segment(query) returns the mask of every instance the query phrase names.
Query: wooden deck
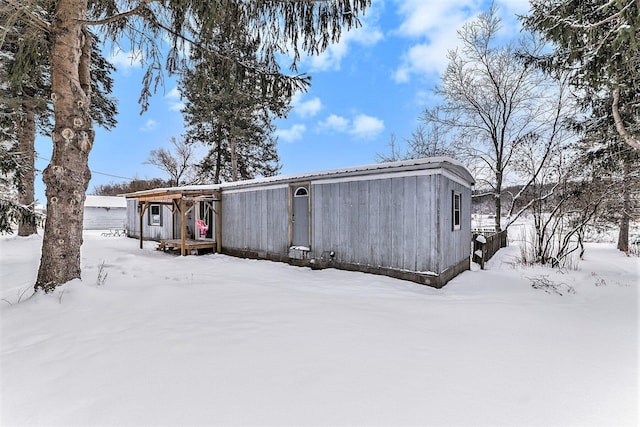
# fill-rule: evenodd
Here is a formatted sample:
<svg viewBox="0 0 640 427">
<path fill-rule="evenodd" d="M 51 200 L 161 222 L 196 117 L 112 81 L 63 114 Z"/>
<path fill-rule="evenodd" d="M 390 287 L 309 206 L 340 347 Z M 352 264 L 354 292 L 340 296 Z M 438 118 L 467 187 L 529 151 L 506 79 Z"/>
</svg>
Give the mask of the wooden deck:
<svg viewBox="0 0 640 427">
<path fill-rule="evenodd" d="M 216 242 L 212 240 L 201 240 L 185 239 L 185 247 L 186 255 L 190 254 L 192 250 L 205 249 L 211 249 L 215 251 L 216 247 Z M 174 249 L 180 250 L 182 246 L 182 241 L 179 239 L 174 239 L 170 240 L 162 240 L 159 245 L 157 250 L 161 250 Z"/>
</svg>

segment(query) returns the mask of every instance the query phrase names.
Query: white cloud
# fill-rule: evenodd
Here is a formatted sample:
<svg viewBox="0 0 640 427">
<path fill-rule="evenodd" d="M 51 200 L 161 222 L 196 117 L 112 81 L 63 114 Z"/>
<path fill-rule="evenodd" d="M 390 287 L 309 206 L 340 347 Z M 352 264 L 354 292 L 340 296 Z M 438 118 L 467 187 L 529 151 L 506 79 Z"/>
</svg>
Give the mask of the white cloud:
<svg viewBox="0 0 640 427">
<path fill-rule="evenodd" d="M 448 51 L 460 45 L 457 32 L 467 22 L 476 18 L 479 13 L 488 11 L 487 3 L 480 0 L 396 0 L 397 14 L 402 18 L 402 22 L 395 32 L 396 35 L 414 40 L 414 44 L 403 52 L 401 56 L 401 63 L 393 74 L 394 81 L 401 83 L 409 81 L 413 75 L 420 75 L 443 72 L 448 64 L 447 55 Z M 528 11 L 528 0 L 498 0 L 494 3 L 498 8 L 498 15 L 502 18 L 503 34 L 510 36 L 519 32 L 519 25 L 515 13 L 524 14 Z"/>
<path fill-rule="evenodd" d="M 276 133 L 278 137 L 286 142 L 294 142 L 298 140 L 302 139 L 303 135 L 306 130 L 306 126 L 302 124 L 295 124 L 289 129 L 278 129 Z"/>
<path fill-rule="evenodd" d="M 515 15 L 515 14 L 526 15 L 530 10 L 530 0 L 501 0 L 497 2 L 497 4 L 501 10 L 507 13 Z"/>
<path fill-rule="evenodd" d="M 416 40 L 412 46 L 403 52 L 400 65 L 393 74 L 394 81 L 401 83 L 409 81 L 414 74 L 422 75 L 433 73 L 442 73 L 448 64 L 447 53 L 450 49 L 454 49 L 459 43 L 457 32 L 465 22 L 475 17 L 480 10 L 481 3 L 474 0 L 452 0 L 445 2 L 437 0 L 403 0 L 398 7 L 398 14 L 402 16 L 403 20 L 396 33 L 400 36 Z"/>
<path fill-rule="evenodd" d="M 375 136 L 384 130 L 384 121 L 375 117 L 370 116 L 363 114 L 358 114 L 353 120 L 353 125 L 350 133 L 359 137 L 370 138 Z"/>
<path fill-rule="evenodd" d="M 370 139 L 376 136 L 384 130 L 384 121 L 375 117 L 364 114 L 358 114 L 351 120 L 344 117 L 333 114 L 326 118 L 326 120 L 319 122 L 319 128 L 341 133 L 347 133 L 358 138 Z"/>
<path fill-rule="evenodd" d="M 165 98 L 169 99 L 178 100 L 181 98 L 180 92 L 177 86 L 175 87 L 165 95 Z"/>
<path fill-rule="evenodd" d="M 305 70 L 312 72 L 325 71 L 336 71 L 341 69 L 341 62 L 350 52 L 355 46 L 370 47 L 375 45 L 384 38 L 384 34 L 380 28 L 379 21 L 384 8 L 384 1 L 377 0 L 366 10 L 366 14 L 359 17 L 361 26 L 352 28 L 351 30 L 343 29 L 338 43 L 329 44 L 324 52 L 318 55 L 307 55 L 302 53 L 300 62 Z M 302 41 L 299 46 L 302 52 Z"/>
<path fill-rule="evenodd" d="M 144 132 L 148 132 L 152 131 L 156 129 L 159 123 L 152 119 L 148 119 L 144 125 L 139 129 Z"/>
<path fill-rule="evenodd" d="M 132 51 L 126 52 L 119 50 L 118 51 L 112 52 L 109 57 L 109 60 L 118 70 L 127 72 L 127 71 L 135 66 L 141 66 L 142 53 L 139 51 Z"/>
<path fill-rule="evenodd" d="M 171 111 L 178 112 L 182 112 L 182 111 L 185 107 L 185 103 L 181 102 L 171 102 L 169 105 L 169 110 Z"/>
<path fill-rule="evenodd" d="M 397 13 L 403 17 L 403 21 L 398 30 L 398 34 L 408 37 L 430 37 L 439 31 L 444 31 L 455 34 L 459 26 L 455 25 L 451 26 L 451 22 L 463 22 L 465 18 L 477 14 L 481 6 L 481 2 L 474 0 L 451 0 L 447 1 L 435 0 L 400 0 L 395 3 L 399 3 Z"/>
<path fill-rule="evenodd" d="M 180 93 L 178 87 L 174 87 L 171 91 L 166 94 L 165 97 L 169 105 L 169 111 L 175 111 L 179 112 L 184 109 L 186 103 L 182 102 Z"/>
<path fill-rule="evenodd" d="M 312 117 L 316 115 L 323 107 L 320 98 L 316 97 L 307 101 L 301 101 L 302 97 L 300 94 L 296 94 L 292 100 L 293 110 L 295 112 L 300 116 L 304 118 Z"/>
<path fill-rule="evenodd" d="M 418 74 L 443 73 L 448 64 L 447 52 L 457 46 L 457 39 L 450 38 L 445 34 L 441 34 L 433 38 L 430 43 L 416 44 L 403 54 L 401 64 L 393 75 L 394 80 L 399 83 L 408 82 L 413 74 Z"/>
<path fill-rule="evenodd" d="M 330 114 L 325 121 L 319 122 L 320 127 L 332 130 L 339 132 L 347 132 L 350 124 L 349 120 L 343 117 L 334 114 Z"/>
<path fill-rule="evenodd" d="M 325 51 L 319 55 L 310 57 L 308 60 L 310 64 L 311 71 L 327 71 L 331 70 L 335 71 L 340 70 L 342 58 L 346 57 L 352 45 L 370 46 L 374 45 L 384 38 L 383 33 L 376 27 L 370 27 L 365 23 L 362 27 L 348 31 L 344 30 L 338 43 L 329 45 Z"/>
</svg>

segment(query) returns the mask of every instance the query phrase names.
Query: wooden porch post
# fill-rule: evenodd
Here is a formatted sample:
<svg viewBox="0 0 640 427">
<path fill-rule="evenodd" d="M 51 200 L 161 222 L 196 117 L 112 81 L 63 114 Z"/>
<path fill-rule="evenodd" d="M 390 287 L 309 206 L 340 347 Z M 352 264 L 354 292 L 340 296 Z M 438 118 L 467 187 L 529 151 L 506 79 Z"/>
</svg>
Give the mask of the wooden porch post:
<svg viewBox="0 0 640 427">
<path fill-rule="evenodd" d="M 172 239 L 176 239 L 176 230 L 175 223 L 176 216 L 175 214 L 177 210 L 178 212 L 180 208 L 177 203 L 177 202 L 174 198 L 172 201 L 171 209 L 172 219 L 172 229 L 171 231 L 172 235 Z"/>
<path fill-rule="evenodd" d="M 146 211 L 148 207 L 148 202 L 144 202 L 143 206 L 142 202 L 138 202 L 138 206 L 140 210 L 139 217 L 139 228 L 140 234 L 139 238 L 140 240 L 140 244 L 139 242 L 140 249 L 143 249 L 143 218 Z"/>
<path fill-rule="evenodd" d="M 222 246 L 221 244 L 222 234 L 222 220 L 221 216 L 222 212 L 221 210 L 222 206 L 221 199 L 221 195 L 219 192 L 217 195 L 217 200 L 215 201 L 216 205 L 216 252 L 221 254 L 221 250 Z"/>
<path fill-rule="evenodd" d="M 186 242 L 186 202 L 183 196 L 180 200 L 181 224 L 181 255 L 186 256 L 185 244 Z"/>
<path fill-rule="evenodd" d="M 138 202 L 139 216 L 139 243 L 140 249 L 143 249 L 143 214 L 144 216 L 142 203 Z"/>
</svg>

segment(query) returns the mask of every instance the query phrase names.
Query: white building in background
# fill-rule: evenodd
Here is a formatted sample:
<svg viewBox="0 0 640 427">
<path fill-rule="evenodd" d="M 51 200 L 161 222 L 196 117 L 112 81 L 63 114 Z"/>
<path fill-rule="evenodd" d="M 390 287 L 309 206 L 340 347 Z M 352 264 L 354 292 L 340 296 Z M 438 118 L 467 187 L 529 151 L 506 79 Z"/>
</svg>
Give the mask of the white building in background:
<svg viewBox="0 0 640 427">
<path fill-rule="evenodd" d="M 87 195 L 84 206 L 84 214 L 83 229 L 88 230 L 102 230 L 114 228 L 124 228 L 127 220 L 127 214 L 126 209 L 127 205 L 125 197 L 119 196 L 101 196 Z"/>
</svg>

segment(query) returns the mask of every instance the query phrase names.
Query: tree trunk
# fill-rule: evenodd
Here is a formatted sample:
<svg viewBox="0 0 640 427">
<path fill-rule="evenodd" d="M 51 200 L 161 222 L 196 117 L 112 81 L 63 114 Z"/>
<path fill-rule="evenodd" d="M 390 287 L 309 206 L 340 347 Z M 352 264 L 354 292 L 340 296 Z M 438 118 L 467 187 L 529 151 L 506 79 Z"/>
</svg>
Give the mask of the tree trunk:
<svg viewBox="0 0 640 427">
<path fill-rule="evenodd" d="M 215 165 L 214 184 L 219 184 L 220 182 L 220 177 L 222 165 L 222 142 L 218 139 L 217 145 L 216 160 Z"/>
<path fill-rule="evenodd" d="M 46 185 L 47 211 L 41 259 L 35 289 L 50 292 L 57 286 L 81 277 L 81 264 L 80 251 L 82 243 L 83 219 L 83 208 L 86 190 L 91 176 L 88 166 L 88 156 L 94 140 L 94 133 L 89 112 L 90 98 L 90 78 L 91 42 L 90 35 L 84 31 L 82 22 L 86 19 L 87 0 L 59 0 L 50 29 L 51 45 L 51 61 L 52 97 L 54 110 L 53 149 L 51 162 L 43 172 L 43 179 Z"/>
<path fill-rule="evenodd" d="M 619 110 L 620 90 L 618 87 L 613 92 L 612 114 L 613 114 L 615 126 L 618 133 L 624 142 L 635 150 L 640 152 L 640 140 L 631 135 L 625 127 L 624 123 Z"/>
<path fill-rule="evenodd" d="M 21 104 L 21 118 L 18 123 L 17 127 L 18 151 L 21 157 L 22 172 L 21 183 L 21 190 L 19 194 L 19 204 L 30 207 L 33 211 L 35 207 L 34 196 L 34 177 L 35 169 L 34 165 L 35 159 L 34 149 L 35 135 L 35 108 L 31 99 L 25 97 Z M 30 218 L 23 218 L 19 221 L 18 228 L 18 236 L 29 236 L 37 233 L 37 226 L 32 217 Z"/>
<path fill-rule="evenodd" d="M 631 206 L 631 199 L 630 195 L 631 191 L 630 184 L 630 178 L 631 168 L 630 161 L 624 160 L 623 170 L 622 191 L 623 206 L 622 207 L 622 215 L 620 221 L 619 233 L 617 246 L 618 250 L 622 251 L 628 254 L 629 252 L 629 229 Z"/>
<path fill-rule="evenodd" d="M 496 172 L 496 182 L 494 195 L 495 209 L 495 228 L 496 232 L 501 232 L 501 198 L 502 176 L 502 172 Z"/>
<path fill-rule="evenodd" d="M 236 136 L 231 132 L 230 139 L 230 144 L 231 166 L 231 174 L 233 182 L 238 181 L 238 172 L 237 149 L 237 145 Z"/>
</svg>

